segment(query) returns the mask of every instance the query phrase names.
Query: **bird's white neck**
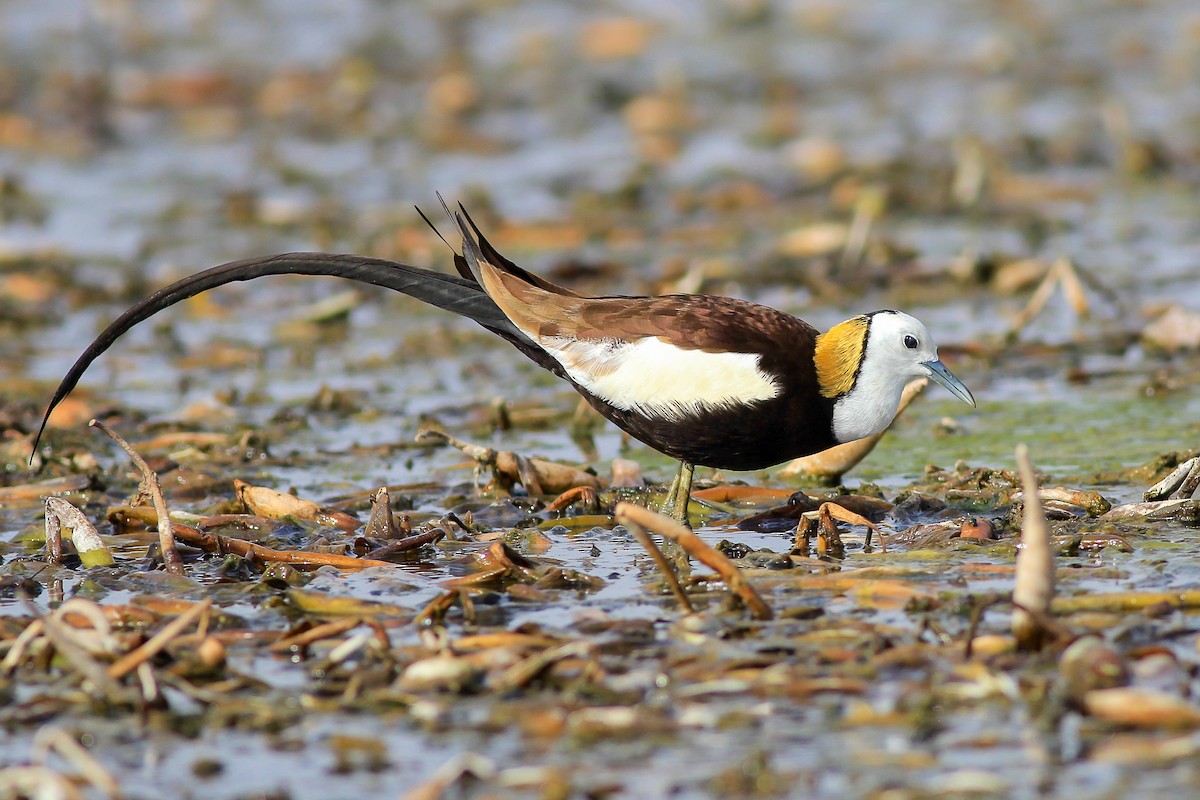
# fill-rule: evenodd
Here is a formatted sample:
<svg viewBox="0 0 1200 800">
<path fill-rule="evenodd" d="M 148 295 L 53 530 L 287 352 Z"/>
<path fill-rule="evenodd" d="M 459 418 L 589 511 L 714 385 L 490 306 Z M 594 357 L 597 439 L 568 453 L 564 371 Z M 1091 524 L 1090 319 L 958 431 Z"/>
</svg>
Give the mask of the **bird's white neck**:
<svg viewBox="0 0 1200 800">
<path fill-rule="evenodd" d="M 832 428 L 835 439 L 839 442 L 846 442 L 880 433 L 890 425 L 897 413 L 905 382 L 878 370 L 862 370 L 853 389 L 848 393 L 837 399 L 834 406 Z"/>
</svg>

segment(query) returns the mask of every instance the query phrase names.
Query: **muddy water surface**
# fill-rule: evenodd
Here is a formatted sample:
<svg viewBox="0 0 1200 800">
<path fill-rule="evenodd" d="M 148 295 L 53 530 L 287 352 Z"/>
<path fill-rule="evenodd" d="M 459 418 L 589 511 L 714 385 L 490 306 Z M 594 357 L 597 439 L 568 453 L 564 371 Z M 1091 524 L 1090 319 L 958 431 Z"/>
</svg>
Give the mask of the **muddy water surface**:
<svg viewBox="0 0 1200 800">
<path fill-rule="evenodd" d="M 1011 470 L 1014 444 L 1027 441 L 1047 484 L 1100 492 L 1113 505 L 1137 501 L 1157 470 L 1127 472 L 1170 452 L 1197 449 L 1196 349 L 1146 347 L 1141 331 L 1171 304 L 1200 313 L 1200 16 L 1190 3 L 802 3 L 638 4 L 278 2 L 77 4 L 15 0 L 0 8 L 0 381 L 6 487 L 90 475 L 67 495 L 97 523 L 117 556 L 116 567 L 44 566 L 39 498 L 0 500 L 0 577 L 31 582 L 0 596 L 5 655 L 31 619 L 76 596 L 107 607 L 130 637 L 148 634 L 205 597 L 225 614 L 206 622 L 226 649 L 223 664 L 206 672 L 188 660 L 197 642 L 182 641 L 109 697 L 46 648 L 3 668 L 0 764 L 28 764 L 47 725 L 81 741 L 130 797 L 493 796 L 1103 797 L 1181 795 L 1195 789 L 1196 719 L 1116 720 L 1082 710 L 1057 646 L 1021 656 L 1005 649 L 1019 520 L 1011 489 L 970 470 Z M 568 389 L 471 324 L 361 286 L 338 314 L 313 309 L 352 287 L 330 280 L 271 279 L 226 288 L 142 324 L 95 365 L 30 471 L 28 443 L 52 387 L 91 336 L 125 307 L 167 281 L 225 260 L 288 250 L 350 251 L 450 269 L 448 254 L 411 209 L 435 207 L 434 191 L 465 202 L 508 256 L 585 292 L 713 291 L 768 302 L 824 327 L 860 311 L 899 306 L 923 318 L 981 404 L 972 410 L 930 389 L 844 483 L 908 508 L 887 517 L 888 552 L 863 547 L 863 528 L 846 528 L 844 562 L 779 569 L 793 535 L 738 530 L 736 522 L 780 500 L 708 508 L 700 536 L 761 552 L 732 553 L 777 613 L 774 622 L 752 622 L 715 580 L 690 585 L 701 614 L 684 617 L 636 540 L 603 509 L 594 519 L 475 491 L 487 483 L 457 449 L 414 446 L 416 431 L 432 424 L 476 443 L 610 470 L 612 458 L 634 458 L 651 483 L 669 480 L 672 464 L 606 425 L 590 423 L 593 451 L 568 434 L 578 401 Z M 187 578 L 169 578 L 147 554 L 153 531 L 110 526 L 105 513 L 136 490 L 124 456 L 85 423 L 98 414 L 137 444 L 164 434 L 228 433 L 217 447 L 180 440 L 146 449 L 173 509 L 201 516 L 233 511 L 233 477 L 368 516 L 366 494 L 385 483 L 414 524 L 470 513 L 477 524 L 386 568 L 275 573 L 256 562 L 187 552 Z M 1137 591 L 1185 594 L 1200 584 L 1194 529 L 1177 521 L 1115 526 L 1078 511 L 1059 523 L 1058 590 L 1063 599 Z M 1114 650 L 1134 685 L 1195 705 L 1197 621 L 1183 602 L 1060 612 L 1067 638 L 1095 631 Z M 412 621 L 499 538 L 538 565 L 586 574 L 521 593 L 509 574 L 425 626 Z M 292 519 L 260 540 L 275 549 L 351 546 L 355 535 Z M 1069 260 L 1081 290 L 1058 289 L 1026 324 L 1014 323 L 1057 260 Z M 271 653 L 268 645 L 311 624 L 349 618 L 372 620 L 302 648 Z M 775 473 L 720 475 L 701 470 L 702 480 L 822 491 Z M 974 515 L 995 521 L 997 539 L 977 545 L 956 536 L 958 522 Z M 1073 534 L 1119 535 L 1106 546 L 1071 546 Z M 54 755 L 45 763 L 59 774 L 82 775 L 80 764 Z M 425 684 L 411 670 L 444 652 Z M 496 400 L 507 403 L 513 427 L 496 426 Z M 964 655 L 971 636 L 997 649 Z M 531 637 L 471 642 L 476 633 Z M 903 506 L 913 491 L 939 502 Z"/>
</svg>

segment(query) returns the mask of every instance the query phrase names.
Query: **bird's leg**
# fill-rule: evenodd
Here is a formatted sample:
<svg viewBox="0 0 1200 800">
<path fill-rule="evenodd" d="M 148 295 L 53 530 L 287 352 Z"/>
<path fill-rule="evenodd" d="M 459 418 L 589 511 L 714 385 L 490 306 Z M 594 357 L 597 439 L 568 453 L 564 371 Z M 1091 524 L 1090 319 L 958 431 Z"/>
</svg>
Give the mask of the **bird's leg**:
<svg viewBox="0 0 1200 800">
<path fill-rule="evenodd" d="M 694 469 L 692 464 L 681 461 L 679 469 L 660 508 L 660 512 L 690 529 L 688 509 Z M 689 557 L 686 551 L 679 543 L 669 537 L 663 536 L 661 553 L 673 567 L 676 574 L 681 581 L 686 581 L 691 573 Z"/>
<path fill-rule="evenodd" d="M 679 469 L 673 481 L 660 510 L 664 514 L 690 528 L 688 510 L 695 466 L 687 462 L 681 461 Z"/>
</svg>

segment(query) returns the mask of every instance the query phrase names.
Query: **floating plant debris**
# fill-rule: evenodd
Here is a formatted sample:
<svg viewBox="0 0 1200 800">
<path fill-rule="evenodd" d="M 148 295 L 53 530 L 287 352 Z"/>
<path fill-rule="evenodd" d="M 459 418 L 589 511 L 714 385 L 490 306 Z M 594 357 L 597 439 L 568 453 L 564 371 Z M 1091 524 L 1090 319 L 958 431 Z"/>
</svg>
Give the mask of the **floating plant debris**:
<svg viewBox="0 0 1200 800">
<path fill-rule="evenodd" d="M 708 4 L 677 14 L 537 2 L 263 3 L 99 4 L 77 22 L 52 3 L 8 4 L 0 30 L 0 774 L 0 797 L 201 797 L 229 800 L 344 797 L 970 797 L 1190 796 L 1196 793 L 1200 587 L 1196 226 L 1199 213 L 1195 3 Z M 464 202 L 515 261 L 581 294 L 720 293 L 792 311 L 822 327 L 878 307 L 913 311 L 938 332 L 942 355 L 976 392 L 978 411 L 924 391 L 882 437 L 757 473 L 697 471 L 690 532 L 657 517 L 672 465 L 612 429 L 565 387 L 477 328 L 382 292 L 315 279 L 267 278 L 196 297 L 122 339 L 31 444 L 52 385 L 105 321 L 172 279 L 230 259 L 300 249 L 368 255 L 451 272 L 449 253 L 411 208 L 439 192 Z M 128 451 L 86 424 L 93 418 L 131 444 Z M 1032 469 L 1018 469 L 1016 443 L 1028 443 Z"/>
</svg>

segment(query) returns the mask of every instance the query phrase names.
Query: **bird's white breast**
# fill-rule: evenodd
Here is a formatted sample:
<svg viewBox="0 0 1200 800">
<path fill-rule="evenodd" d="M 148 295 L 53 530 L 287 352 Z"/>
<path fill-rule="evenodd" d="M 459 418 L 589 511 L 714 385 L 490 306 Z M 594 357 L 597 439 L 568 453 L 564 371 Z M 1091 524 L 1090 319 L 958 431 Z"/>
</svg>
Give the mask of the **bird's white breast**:
<svg viewBox="0 0 1200 800">
<path fill-rule="evenodd" d="M 576 339 L 565 337 L 538 337 L 537 341 L 559 362 L 574 382 L 616 408 L 670 418 L 675 418 L 717 408 L 748 404 L 777 397 L 781 389 L 772 377 L 761 369 L 759 355 L 750 353 L 717 353 L 679 348 L 656 337 L 647 337 L 631 342 L 613 339 Z"/>
</svg>

